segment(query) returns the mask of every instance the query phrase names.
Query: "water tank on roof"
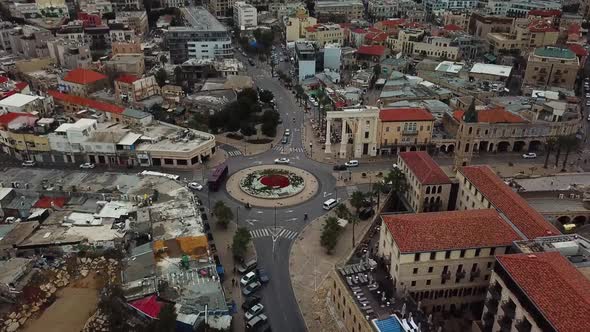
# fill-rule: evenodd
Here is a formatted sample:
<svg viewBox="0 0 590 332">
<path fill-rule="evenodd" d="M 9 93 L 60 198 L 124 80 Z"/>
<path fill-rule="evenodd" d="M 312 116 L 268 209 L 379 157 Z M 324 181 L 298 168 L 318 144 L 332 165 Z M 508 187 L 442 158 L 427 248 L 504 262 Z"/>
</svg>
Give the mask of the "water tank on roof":
<svg viewBox="0 0 590 332">
<path fill-rule="evenodd" d="M 560 242 L 552 243 L 553 245 L 562 255 L 567 256 L 572 256 L 577 254 L 579 250 L 579 247 L 576 241 L 564 241 L 564 242 Z"/>
</svg>

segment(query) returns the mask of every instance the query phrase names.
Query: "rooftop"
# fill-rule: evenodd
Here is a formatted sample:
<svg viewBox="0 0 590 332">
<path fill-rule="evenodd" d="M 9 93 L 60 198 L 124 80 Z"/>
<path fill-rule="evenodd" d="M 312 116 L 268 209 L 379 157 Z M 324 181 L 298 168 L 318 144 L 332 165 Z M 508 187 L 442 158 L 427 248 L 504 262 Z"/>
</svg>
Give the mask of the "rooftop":
<svg viewBox="0 0 590 332">
<path fill-rule="evenodd" d="M 379 45 L 362 45 L 357 49 L 357 54 L 373 56 L 380 56 L 384 55 L 387 48 L 385 46 Z"/>
<path fill-rule="evenodd" d="M 590 281 L 583 276 L 567 259 L 557 252 L 546 252 L 544 253 L 504 255 L 498 256 L 497 261 L 532 303 L 555 330 L 563 332 L 584 331 L 590 330 Z"/>
<path fill-rule="evenodd" d="M 434 119 L 433 115 L 423 108 L 394 108 L 390 109 L 381 109 L 379 113 L 380 119 L 385 122 L 415 121 L 433 121 Z"/>
<path fill-rule="evenodd" d="M 491 209 L 483 210 L 469 210 L 397 215 L 382 215 L 383 222 L 387 227 L 398 247 L 402 253 L 427 252 L 460 249 L 502 246 L 509 246 L 514 241 L 522 238 L 513 230 L 495 210 Z"/>
<path fill-rule="evenodd" d="M 94 109 L 95 110 L 111 113 L 119 114 L 124 112 L 124 108 L 116 105 L 110 104 L 79 96 L 64 93 L 54 90 L 48 90 L 48 94 L 52 96 L 56 100 L 61 101 Z"/>
<path fill-rule="evenodd" d="M 139 79 L 137 76 L 128 74 L 125 74 L 120 76 L 115 80 L 117 81 L 125 83 L 130 84 L 134 82 Z"/>
<path fill-rule="evenodd" d="M 185 30 L 188 28 L 193 30 L 202 31 L 227 31 L 226 27 L 219 22 L 210 12 L 203 7 L 199 6 L 191 6 L 189 7 L 182 7 L 180 8 L 184 21 L 185 27 L 172 27 L 169 29 L 170 31 L 179 30 Z"/>
<path fill-rule="evenodd" d="M 465 64 L 463 63 L 457 63 L 450 61 L 444 61 L 437 65 L 435 70 L 438 71 L 450 73 L 459 73 Z"/>
<path fill-rule="evenodd" d="M 512 67 L 510 66 L 497 65 L 493 64 L 475 63 L 470 72 L 473 73 L 486 74 L 500 76 L 505 77 L 509 77 L 512 69 Z"/>
<path fill-rule="evenodd" d="M 515 114 L 508 111 L 501 107 L 497 107 L 477 111 L 477 122 L 482 123 L 526 123 L 527 121 L 521 117 Z M 458 121 L 462 121 L 463 117 L 465 111 L 461 110 L 453 111 L 453 117 Z"/>
<path fill-rule="evenodd" d="M 582 56 L 580 57 L 586 56 L 588 55 L 588 51 L 582 46 L 578 44 L 567 44 L 568 49 L 574 53 L 578 56 Z"/>
<path fill-rule="evenodd" d="M 465 176 L 497 210 L 504 214 L 509 221 L 523 234 L 530 239 L 542 236 L 554 235 L 561 234 L 558 230 L 529 205 L 524 199 L 517 194 L 509 187 L 487 166 L 466 166 L 458 170 Z"/>
<path fill-rule="evenodd" d="M 541 57 L 551 58 L 566 59 L 570 59 L 572 60 L 576 58 L 576 54 L 567 48 L 551 46 L 546 46 L 544 47 L 536 48 L 534 51 L 534 55 Z"/>
<path fill-rule="evenodd" d="M 9 112 L 3 115 L 0 115 L 0 124 L 3 125 L 7 125 L 14 120 L 20 117 L 35 117 L 35 115 L 28 113 Z"/>
<path fill-rule="evenodd" d="M 40 98 L 39 96 L 28 95 L 26 94 L 16 93 L 12 95 L 1 100 L 0 101 L 0 106 L 9 107 L 22 107 Z"/>
<path fill-rule="evenodd" d="M 88 69 L 78 68 L 68 72 L 63 79 L 65 81 L 78 84 L 90 84 L 102 80 L 107 79 L 107 76 L 97 72 Z"/>
<path fill-rule="evenodd" d="M 401 152 L 399 155 L 403 160 L 407 166 L 415 175 L 419 182 L 426 185 L 443 184 L 451 183 L 449 178 L 427 152 L 423 151 L 410 151 L 408 152 Z"/>
</svg>

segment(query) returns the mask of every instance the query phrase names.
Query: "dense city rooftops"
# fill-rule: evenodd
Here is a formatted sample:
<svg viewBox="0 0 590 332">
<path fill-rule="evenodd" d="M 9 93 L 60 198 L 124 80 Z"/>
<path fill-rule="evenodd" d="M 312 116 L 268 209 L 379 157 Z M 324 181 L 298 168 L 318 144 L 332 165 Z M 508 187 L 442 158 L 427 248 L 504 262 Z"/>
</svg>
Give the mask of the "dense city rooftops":
<svg viewBox="0 0 590 332">
<path fill-rule="evenodd" d="M 412 172 L 420 182 L 425 185 L 440 184 L 451 183 L 451 180 L 426 151 L 408 151 L 406 152 L 400 152 L 399 156 L 400 156 Z"/>
<path fill-rule="evenodd" d="M 541 215 L 531 207 L 529 206 L 527 202 L 509 187 L 487 166 L 466 166 L 459 169 L 459 172 L 465 176 L 495 208 L 505 215 L 510 222 L 523 234 L 530 239 L 542 236 L 556 235 L 561 233 Z"/>
<path fill-rule="evenodd" d="M 96 82 L 107 78 L 107 76 L 97 72 L 87 69 L 79 68 L 71 71 L 67 73 L 63 79 L 65 81 L 78 84 L 88 84 Z"/>
<path fill-rule="evenodd" d="M 357 54 L 363 55 L 376 56 L 380 56 L 384 55 L 387 48 L 385 46 L 379 45 L 362 45 L 357 49 Z"/>
<path fill-rule="evenodd" d="M 400 251 L 404 253 L 425 252 L 459 249 L 504 246 L 511 246 L 514 241 L 522 238 L 513 230 L 495 210 L 491 209 L 484 210 L 469 210 L 393 215 L 382 215 L 383 222 L 387 227 Z"/>
<path fill-rule="evenodd" d="M 508 111 L 501 107 L 496 107 L 477 111 L 477 122 L 482 123 L 524 123 L 528 122 L 528 121 L 517 115 Z M 458 110 L 453 113 L 454 118 L 458 121 L 462 121 L 465 111 L 461 110 Z"/>
<path fill-rule="evenodd" d="M 546 46 L 544 47 L 539 47 L 534 50 L 534 55 L 541 57 L 551 58 L 566 59 L 576 59 L 576 54 L 567 48 L 551 46 Z"/>
<path fill-rule="evenodd" d="M 203 7 L 199 6 L 191 6 L 187 7 L 183 7 L 179 8 L 182 14 L 184 26 L 174 26 L 169 28 L 169 31 L 189 30 L 204 31 L 227 31 L 226 27 L 217 20 L 208 10 Z"/>
<path fill-rule="evenodd" d="M 543 253 L 503 255 L 497 257 L 498 264 L 504 269 L 520 291 L 524 292 L 533 305 L 541 312 L 543 316 L 556 331 L 590 331 L 590 281 L 583 276 L 567 259 L 557 252 L 545 252 Z"/>
<path fill-rule="evenodd" d="M 124 112 L 124 108 L 116 105 L 110 104 L 79 96 L 73 95 L 68 94 L 53 90 L 46 92 L 56 100 L 91 108 L 100 111 L 119 114 Z"/>
</svg>

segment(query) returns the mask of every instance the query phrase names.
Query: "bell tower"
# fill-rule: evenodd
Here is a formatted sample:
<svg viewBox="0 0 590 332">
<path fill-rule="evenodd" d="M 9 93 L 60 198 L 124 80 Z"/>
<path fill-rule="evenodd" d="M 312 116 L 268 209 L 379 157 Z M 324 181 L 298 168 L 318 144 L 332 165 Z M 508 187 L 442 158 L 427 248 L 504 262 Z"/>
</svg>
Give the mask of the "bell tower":
<svg viewBox="0 0 590 332">
<path fill-rule="evenodd" d="M 472 124 L 478 122 L 478 115 L 475 106 L 475 98 L 474 96 L 469 107 L 462 117 L 456 139 L 457 141 L 457 145 L 455 150 L 454 165 L 454 170 L 457 171 L 460 167 L 470 165 L 473 156 L 474 140 L 474 129 Z"/>
</svg>

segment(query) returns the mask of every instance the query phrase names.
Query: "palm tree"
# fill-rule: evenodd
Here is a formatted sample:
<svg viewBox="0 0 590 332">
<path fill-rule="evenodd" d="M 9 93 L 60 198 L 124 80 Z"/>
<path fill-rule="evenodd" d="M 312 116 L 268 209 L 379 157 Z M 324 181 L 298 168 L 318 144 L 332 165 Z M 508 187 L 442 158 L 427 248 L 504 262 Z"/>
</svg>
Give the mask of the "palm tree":
<svg viewBox="0 0 590 332">
<path fill-rule="evenodd" d="M 380 199 L 381 193 L 385 191 L 387 186 L 386 185 L 383 181 L 379 181 L 375 183 L 373 183 L 372 187 L 372 191 L 371 200 L 374 194 L 375 195 L 377 196 L 377 209 L 379 209 L 380 203 Z"/>
<path fill-rule="evenodd" d="M 575 136 L 571 135 L 569 136 L 565 136 L 563 140 L 566 151 L 562 166 L 562 171 L 565 171 L 567 162 L 570 152 L 577 149 L 580 143 L 578 139 Z"/>
<path fill-rule="evenodd" d="M 384 178 L 384 182 L 390 188 L 390 192 L 392 191 L 396 192 L 401 193 L 406 191 L 408 186 L 405 176 L 400 169 L 396 167 L 391 170 Z"/>
<path fill-rule="evenodd" d="M 301 107 L 301 100 L 303 97 L 305 93 L 303 87 L 299 84 L 297 84 L 294 88 L 294 89 L 296 93 L 296 97 Z"/>
<path fill-rule="evenodd" d="M 561 155 L 562 148 L 566 147 L 567 143 L 568 145 L 568 140 L 566 136 L 561 136 L 557 138 L 557 150 L 555 158 L 555 162 L 554 167 L 557 168 L 559 164 L 559 160 Z"/>
<path fill-rule="evenodd" d="M 353 192 L 350 199 L 350 203 L 355 209 L 355 215 L 351 215 L 351 219 L 350 221 L 352 225 L 352 245 L 354 249 L 355 243 L 355 225 L 358 221 L 358 216 L 360 208 L 362 208 L 365 203 L 366 194 L 362 192 L 357 190 L 358 191 Z"/>
<path fill-rule="evenodd" d="M 545 145 L 546 155 L 544 165 L 543 167 L 546 169 L 547 168 L 550 155 L 553 149 L 556 145 L 557 143 L 557 139 L 554 137 L 550 137 L 546 139 Z"/>
</svg>

